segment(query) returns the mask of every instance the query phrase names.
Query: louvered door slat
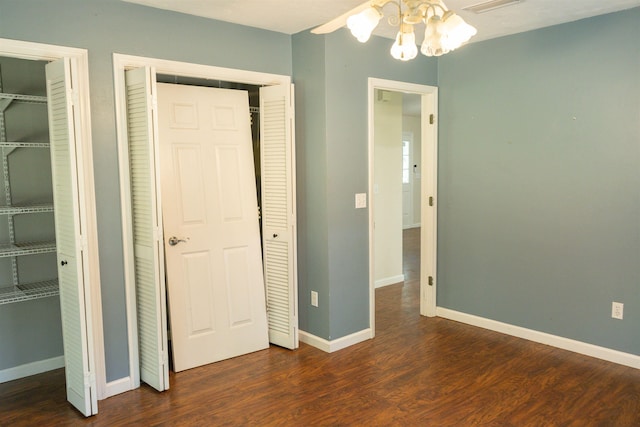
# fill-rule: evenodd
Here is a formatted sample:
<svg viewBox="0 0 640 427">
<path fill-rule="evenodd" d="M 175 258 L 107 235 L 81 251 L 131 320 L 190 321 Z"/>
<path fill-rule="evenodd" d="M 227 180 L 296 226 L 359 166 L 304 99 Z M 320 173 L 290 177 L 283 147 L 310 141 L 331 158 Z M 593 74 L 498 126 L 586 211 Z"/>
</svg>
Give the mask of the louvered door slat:
<svg viewBox="0 0 640 427">
<path fill-rule="evenodd" d="M 298 347 L 297 324 L 297 280 L 295 266 L 295 253 L 296 235 L 295 231 L 294 176 L 293 151 L 290 88 L 286 86 L 262 87 L 260 93 L 261 165 L 263 244 L 264 267 L 269 326 L 269 338 L 271 343 L 293 349 Z"/>
<path fill-rule="evenodd" d="M 139 363 L 141 380 L 160 391 L 169 389 L 167 354 L 166 300 L 164 284 L 164 249 L 158 236 L 162 226 L 158 208 L 158 190 L 156 183 L 157 150 L 154 139 L 156 133 L 155 116 L 151 105 L 154 83 L 153 70 L 146 68 L 125 71 L 129 158 L 133 243 L 137 317 Z"/>
<path fill-rule="evenodd" d="M 64 58 L 46 65 L 50 148 L 51 152 L 55 226 L 58 261 L 58 275 L 62 322 L 67 398 L 80 412 L 87 416 L 97 413 L 97 397 L 95 391 L 95 378 L 91 373 L 93 363 L 88 347 L 90 330 L 87 323 L 85 286 L 82 271 L 83 253 L 79 243 L 81 234 L 76 157 L 76 140 L 72 99 L 71 76 L 71 65 L 69 59 Z"/>
</svg>

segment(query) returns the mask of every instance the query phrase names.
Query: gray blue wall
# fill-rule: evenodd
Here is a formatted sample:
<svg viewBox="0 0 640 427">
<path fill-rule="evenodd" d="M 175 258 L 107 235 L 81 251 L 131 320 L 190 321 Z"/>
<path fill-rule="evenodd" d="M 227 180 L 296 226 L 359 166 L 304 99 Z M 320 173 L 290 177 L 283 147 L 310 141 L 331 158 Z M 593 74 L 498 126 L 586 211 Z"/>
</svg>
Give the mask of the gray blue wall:
<svg viewBox="0 0 640 427">
<path fill-rule="evenodd" d="M 388 52 L 393 41 L 374 37 L 365 45 L 358 42 L 344 29 L 322 37 L 303 32 L 293 36 L 294 82 L 296 86 L 296 134 L 298 186 L 299 262 L 299 311 L 300 329 L 330 341 L 369 328 L 369 309 L 368 210 L 354 208 L 355 193 L 368 193 L 368 92 L 368 78 L 372 77 L 428 85 L 437 85 L 436 60 L 421 56 L 409 63 L 401 63 L 392 59 Z M 311 307 L 310 290 L 319 291 L 319 307 Z"/>
<path fill-rule="evenodd" d="M 92 129 L 98 220 L 98 227 L 106 360 L 107 382 L 129 376 L 121 224 L 112 58 L 113 53 L 128 54 L 286 75 L 292 74 L 291 38 L 287 35 L 144 7 L 115 0 L 59 0 L 53 1 L 31 0 L 0 0 L 0 37 L 88 49 L 89 53 Z"/>
<path fill-rule="evenodd" d="M 640 355 L 640 160 L 640 8 L 470 45 L 438 60 L 440 107 L 438 305 L 487 318 Z M 624 321 L 611 319 L 611 301 L 624 302 Z"/>
</svg>

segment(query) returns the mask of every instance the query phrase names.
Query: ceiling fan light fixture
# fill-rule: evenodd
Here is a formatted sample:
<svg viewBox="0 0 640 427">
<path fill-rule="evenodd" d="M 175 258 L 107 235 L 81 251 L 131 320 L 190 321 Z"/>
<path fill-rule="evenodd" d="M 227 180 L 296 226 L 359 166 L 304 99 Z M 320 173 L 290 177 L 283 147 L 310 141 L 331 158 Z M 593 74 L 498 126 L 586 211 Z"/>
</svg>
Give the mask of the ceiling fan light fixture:
<svg viewBox="0 0 640 427">
<path fill-rule="evenodd" d="M 347 26 L 358 40 L 363 43 L 369 39 L 371 34 L 383 16 L 382 8 L 391 3 L 398 7 L 398 16 L 388 17 L 389 24 L 400 26 L 394 43 L 390 50 L 392 57 L 404 61 L 416 58 L 418 49 L 416 44 L 414 26 L 425 24 L 425 37 L 419 51 L 426 56 L 439 56 L 447 53 L 467 43 L 477 32 L 475 28 L 467 23 L 458 15 L 447 9 L 440 0 L 372 0 L 371 6 L 359 13 L 351 16 L 347 19 Z M 507 0 L 511 1 L 523 1 L 521 0 Z"/>
<path fill-rule="evenodd" d="M 383 15 L 378 8 L 372 6 L 357 14 L 350 16 L 347 20 L 347 26 L 356 39 L 362 43 L 365 43 L 369 39 L 372 32 L 378 24 Z"/>
</svg>

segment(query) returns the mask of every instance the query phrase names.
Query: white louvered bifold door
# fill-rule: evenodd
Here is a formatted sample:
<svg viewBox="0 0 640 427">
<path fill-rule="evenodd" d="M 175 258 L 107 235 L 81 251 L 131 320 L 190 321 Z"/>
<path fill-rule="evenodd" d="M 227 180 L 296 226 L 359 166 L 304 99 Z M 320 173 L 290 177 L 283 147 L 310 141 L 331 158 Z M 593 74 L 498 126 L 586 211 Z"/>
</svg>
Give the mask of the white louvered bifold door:
<svg viewBox="0 0 640 427">
<path fill-rule="evenodd" d="M 293 138 L 294 130 L 293 113 L 293 85 L 279 85 L 260 88 L 261 177 L 262 197 L 261 209 L 262 217 L 264 270 L 266 291 L 270 342 L 283 347 L 293 349 L 298 347 L 296 245 L 295 188 L 295 162 Z"/>
<path fill-rule="evenodd" d="M 148 67 L 125 71 L 128 135 L 132 225 L 136 297 L 140 375 L 141 380 L 159 391 L 169 389 L 167 338 L 166 299 L 164 261 L 164 250 L 162 238 L 162 215 L 159 209 L 160 203 L 159 180 L 157 168 L 159 161 L 156 137 L 157 133 L 157 114 L 154 107 L 155 83 L 155 72 Z"/>
<path fill-rule="evenodd" d="M 83 274 L 83 246 L 82 242 L 76 154 L 76 143 L 75 124 L 77 119 L 73 104 L 74 92 L 72 86 L 70 58 L 63 58 L 46 65 L 50 144 L 54 203 L 54 210 L 61 309 L 67 397 L 68 401 L 87 417 L 97 413 L 96 383 L 94 369 L 93 352 L 88 346 L 92 341 L 89 285 L 85 286 Z"/>
</svg>

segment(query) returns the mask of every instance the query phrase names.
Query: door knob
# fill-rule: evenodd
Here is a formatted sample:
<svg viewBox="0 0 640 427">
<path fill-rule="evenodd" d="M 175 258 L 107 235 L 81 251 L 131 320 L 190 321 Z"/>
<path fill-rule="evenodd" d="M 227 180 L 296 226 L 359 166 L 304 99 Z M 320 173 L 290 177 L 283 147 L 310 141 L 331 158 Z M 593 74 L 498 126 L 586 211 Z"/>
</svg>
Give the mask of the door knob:
<svg viewBox="0 0 640 427">
<path fill-rule="evenodd" d="M 168 239 L 168 243 L 170 246 L 174 246 L 181 242 L 187 242 L 188 238 L 179 238 L 175 236 L 173 236 Z"/>
<path fill-rule="evenodd" d="M 61 262 L 61 266 L 64 266 L 68 264 L 68 262 L 64 260 L 62 261 Z"/>
</svg>

